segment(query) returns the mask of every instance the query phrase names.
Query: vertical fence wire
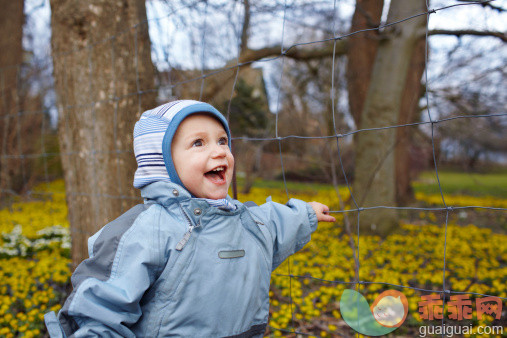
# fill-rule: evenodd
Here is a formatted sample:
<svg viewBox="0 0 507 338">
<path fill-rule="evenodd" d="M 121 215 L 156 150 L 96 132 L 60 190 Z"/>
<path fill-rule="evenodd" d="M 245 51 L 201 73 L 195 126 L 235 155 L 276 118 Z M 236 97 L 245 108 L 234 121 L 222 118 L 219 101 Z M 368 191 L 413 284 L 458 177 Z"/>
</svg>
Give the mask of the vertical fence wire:
<svg viewBox="0 0 507 338">
<path fill-rule="evenodd" d="M 336 119 L 336 111 L 335 113 L 336 106 L 335 75 L 336 53 L 336 49 L 337 39 L 334 37 L 338 36 L 336 29 L 336 0 L 334 0 L 333 7 L 333 26 L 332 33 L 334 38 L 333 43 L 332 70 L 331 68 L 331 90 L 330 94 L 331 98 L 331 109 L 333 126 L 333 130 L 336 142 L 337 152 L 340 167 L 348 189 L 350 195 L 357 209 L 360 209 L 356 202 L 345 171 L 340 149 L 340 137 L 337 126 Z M 354 246 L 354 240 L 350 225 L 349 219 L 347 213 L 343 214 L 345 229 L 349 237 L 349 241 L 352 251 L 354 262 L 355 285 L 356 291 L 359 291 L 360 281 L 361 281 L 360 277 L 359 246 L 360 233 L 359 224 L 359 215 L 360 211 L 358 211 L 357 226 L 356 225 L 357 237 L 357 244 Z M 344 207 L 339 189 L 337 186 L 334 187 L 340 204 L 340 208 L 344 211 Z M 334 158 L 329 159 L 334 163 Z M 331 169 L 334 171 L 334 165 Z M 337 182 L 332 183 L 336 185 Z M 333 175 L 337 175 L 334 172 Z"/>
<path fill-rule="evenodd" d="M 239 77 L 240 69 L 240 60 L 242 49 L 242 34 L 235 30 L 234 33 L 236 34 L 237 40 L 236 68 L 233 85 L 232 86 L 227 107 L 226 118 L 227 122 L 230 124 L 231 107 L 232 103 L 237 82 Z M 232 186 L 233 198 L 238 200 L 237 179 L 237 166 L 234 166 L 233 173 L 232 182 Z M 231 148 L 232 146 L 231 152 L 236 159 L 235 147 L 231 139 Z M 233 13 L 236 6 L 236 2 L 233 5 Z M 241 31 L 240 27 L 236 28 Z M 249 4 L 244 4 L 245 7 Z M 245 23 L 243 21 L 243 26 Z"/>
<path fill-rule="evenodd" d="M 281 171 L 285 189 L 287 200 L 291 199 L 290 197 L 286 180 L 286 176 L 284 166 L 282 150 L 282 143 L 279 137 L 279 131 L 278 123 L 282 108 L 280 104 L 282 90 L 285 60 L 284 53 L 284 41 L 286 25 L 287 4 L 287 0 L 284 0 L 284 6 L 282 27 L 281 42 L 281 70 L 279 83 L 278 87 L 276 107 L 275 118 L 275 136 L 277 139 L 281 167 Z M 291 323 L 292 331 L 296 332 L 295 325 L 295 320 L 294 307 L 292 294 L 292 280 L 291 263 L 292 257 L 289 256 L 287 260 L 287 265 L 289 280 L 289 294 L 291 314 Z"/>
<path fill-rule="evenodd" d="M 204 16 L 204 20 L 202 28 L 201 49 L 201 84 L 199 98 L 200 102 L 202 100 L 204 93 L 205 78 L 206 66 L 206 37 L 208 13 L 208 1 L 205 1 Z"/>
<path fill-rule="evenodd" d="M 0 87 L 2 99 L 2 108 L 5 114 L 2 118 L 3 127 L 2 134 L 2 140 L 0 157 L 0 166 L 5 169 L 8 165 L 7 150 L 7 144 L 8 136 L 7 138 L 8 130 L 8 125 L 10 117 L 9 112 L 9 108 L 7 105 L 7 97 L 5 85 L 5 70 L 0 68 Z M 9 187 L 9 183 L 7 180 L 7 174 L 4 172 L 0 172 L 0 187 L 2 195 L 11 193 Z"/>
<path fill-rule="evenodd" d="M 96 138 L 97 119 L 96 114 L 96 104 L 95 102 L 96 98 L 94 94 L 93 82 L 94 70 L 94 65 L 92 55 L 93 49 L 92 45 L 87 48 L 88 56 L 88 63 L 89 99 L 92 103 L 88 109 L 91 109 L 92 126 L 91 147 L 90 151 L 92 155 L 92 161 L 91 165 L 93 174 L 97 172 L 97 154 L 95 142 Z M 97 226 L 100 222 L 100 208 L 102 204 L 100 200 L 102 196 L 100 196 L 98 188 L 97 175 L 94 174 L 92 178 L 93 185 L 93 189 L 91 197 L 95 199 L 95 203 L 91 203 L 94 207 L 94 224 Z"/>
<path fill-rule="evenodd" d="M 22 130 L 21 131 L 22 118 L 23 114 L 22 113 L 19 93 L 21 92 L 21 83 L 22 69 L 22 65 L 18 65 L 16 68 L 16 90 L 17 94 L 15 98 L 14 97 L 16 112 L 16 124 L 17 136 L 18 154 L 21 165 L 21 173 L 23 182 L 27 181 L 26 180 L 25 157 L 23 153 Z"/>
<path fill-rule="evenodd" d="M 121 152 L 118 148 L 118 142 L 115 141 L 118 139 L 117 127 L 118 123 L 118 113 L 119 103 L 117 89 L 116 61 L 115 47 L 116 38 L 111 39 L 111 49 L 112 87 L 112 92 L 110 98 L 114 105 L 113 121 L 114 125 L 113 127 L 114 139 L 114 157 L 116 165 L 117 187 L 119 195 L 124 195 L 123 189 L 123 185 L 121 179 L 121 167 L 120 169 L 121 160 L 120 156 Z M 124 210 L 124 203 L 120 202 L 120 209 L 123 214 Z M 140 83 L 136 74 L 136 84 Z"/>
<path fill-rule="evenodd" d="M 138 114 L 140 115 L 142 112 L 142 92 L 140 86 L 139 62 L 139 48 L 138 43 L 139 33 L 138 31 L 139 27 L 142 23 L 135 25 L 134 30 L 135 31 L 134 38 L 134 45 L 135 55 L 134 64 L 136 76 L 136 88 L 138 100 Z"/>
</svg>

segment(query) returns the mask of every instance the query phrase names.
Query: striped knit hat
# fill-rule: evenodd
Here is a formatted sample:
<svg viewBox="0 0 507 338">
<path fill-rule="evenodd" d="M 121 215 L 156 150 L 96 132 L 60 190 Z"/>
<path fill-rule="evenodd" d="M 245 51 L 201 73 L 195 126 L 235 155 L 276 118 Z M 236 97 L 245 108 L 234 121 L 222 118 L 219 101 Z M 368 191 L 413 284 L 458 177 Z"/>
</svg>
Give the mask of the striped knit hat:
<svg viewBox="0 0 507 338">
<path fill-rule="evenodd" d="M 197 101 L 189 100 L 181 100 L 179 101 L 174 101 L 144 112 L 135 126 L 134 131 L 134 151 L 138 165 L 134 178 L 134 187 L 140 189 L 149 184 L 154 182 L 161 181 L 172 182 L 184 186 L 176 172 L 172 159 L 171 150 L 171 145 L 173 137 L 180 123 L 189 115 L 199 113 L 207 113 L 211 115 L 221 122 L 228 136 L 229 147 L 231 147 L 231 136 L 227 121 L 221 113 L 209 104 Z"/>
</svg>

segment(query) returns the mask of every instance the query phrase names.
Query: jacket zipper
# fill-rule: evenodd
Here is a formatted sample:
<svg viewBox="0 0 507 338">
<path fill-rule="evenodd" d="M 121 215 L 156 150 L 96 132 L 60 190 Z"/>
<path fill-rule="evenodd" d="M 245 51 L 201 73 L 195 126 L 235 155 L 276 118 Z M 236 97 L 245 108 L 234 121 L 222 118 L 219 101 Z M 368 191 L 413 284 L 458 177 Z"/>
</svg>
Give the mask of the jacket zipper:
<svg viewBox="0 0 507 338">
<path fill-rule="evenodd" d="M 198 224 L 194 226 L 186 213 L 183 208 L 179 205 L 181 210 L 185 217 L 189 225 L 189 229 L 188 230 L 184 235 L 182 239 L 177 244 L 175 249 L 178 251 L 182 251 L 184 247 L 190 239 L 193 229 L 199 226 L 199 222 Z"/>
</svg>

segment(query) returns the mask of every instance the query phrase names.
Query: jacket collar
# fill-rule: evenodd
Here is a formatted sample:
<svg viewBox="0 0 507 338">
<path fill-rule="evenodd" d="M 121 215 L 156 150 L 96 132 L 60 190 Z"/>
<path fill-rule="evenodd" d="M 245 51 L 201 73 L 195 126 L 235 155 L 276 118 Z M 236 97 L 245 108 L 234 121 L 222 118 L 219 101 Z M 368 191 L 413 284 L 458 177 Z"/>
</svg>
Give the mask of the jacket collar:
<svg viewBox="0 0 507 338">
<path fill-rule="evenodd" d="M 141 189 L 141 195 L 145 201 L 145 203 L 155 203 L 160 204 L 166 206 L 175 202 L 180 201 L 187 200 L 191 199 L 191 194 L 185 189 L 181 186 L 175 183 L 164 181 L 160 181 L 149 184 Z"/>
<path fill-rule="evenodd" d="M 237 206 L 236 211 L 226 211 L 210 206 L 206 200 L 201 198 L 192 198 L 191 194 L 184 188 L 182 186 L 175 183 L 164 181 L 159 181 L 149 184 L 141 189 L 141 195 L 144 199 L 146 203 L 156 203 L 164 206 L 168 206 L 175 203 L 180 203 L 187 211 L 188 216 L 197 222 L 205 215 L 216 214 L 232 215 L 238 213 L 243 207 L 242 203 L 227 196 L 226 199 Z M 200 209 L 197 212 L 196 209 Z"/>
</svg>

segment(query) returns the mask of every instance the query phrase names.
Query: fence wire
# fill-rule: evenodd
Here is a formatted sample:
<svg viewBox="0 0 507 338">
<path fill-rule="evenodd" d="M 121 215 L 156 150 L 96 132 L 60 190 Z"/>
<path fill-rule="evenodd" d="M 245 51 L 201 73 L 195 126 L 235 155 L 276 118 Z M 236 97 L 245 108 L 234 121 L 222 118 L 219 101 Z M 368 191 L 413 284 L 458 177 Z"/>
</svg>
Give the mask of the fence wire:
<svg viewBox="0 0 507 338">
<path fill-rule="evenodd" d="M 432 115 L 429 95 L 428 66 L 428 24 L 432 14 L 455 7 L 489 3 L 493 1 L 462 2 L 438 8 L 430 8 L 428 1 L 424 12 L 409 16 L 400 20 L 373 28 L 360 30 L 339 35 L 335 26 L 338 3 L 334 0 L 332 37 L 285 46 L 285 40 L 287 1 L 284 2 L 283 18 L 281 30 L 280 54 L 259 60 L 240 62 L 239 47 L 241 43 L 241 30 L 235 32 L 238 38 L 238 52 L 236 63 L 216 70 L 209 70 L 206 63 L 207 34 L 209 17 L 208 2 L 205 2 L 204 19 L 201 30 L 201 65 L 200 74 L 191 78 L 149 89 L 143 89 L 140 85 L 138 46 L 139 27 L 153 20 L 159 21 L 167 19 L 179 11 L 190 7 L 190 5 L 175 10 L 167 15 L 143 22 L 129 29 L 91 44 L 87 46 L 89 74 L 90 96 L 86 104 L 74 105 L 66 104 L 66 97 L 61 98 L 64 103 L 63 118 L 60 118 L 61 127 L 69 127 L 68 111 L 73 109 L 88 108 L 92 109 L 94 126 L 96 122 L 95 109 L 98 103 L 114 103 L 114 124 L 112 128 L 115 139 L 122 136 L 117 134 L 117 125 L 119 101 L 129 97 L 137 97 L 139 113 L 143 95 L 164 90 L 171 90 L 190 83 L 200 83 L 199 99 L 203 97 L 206 79 L 225 72 L 235 71 L 234 79 L 226 113 L 227 120 L 233 119 L 231 112 L 231 104 L 238 81 L 240 68 L 254 64 L 269 63 L 280 61 L 278 89 L 276 94 L 275 135 L 271 137 L 251 137 L 245 136 L 233 137 L 233 141 L 252 142 L 267 142 L 272 141 L 277 143 L 282 176 L 287 200 L 291 197 L 288 187 L 282 145 L 282 141 L 301 140 L 324 140 L 335 141 L 338 152 L 338 164 L 343 175 L 353 206 L 346 210 L 342 204 L 340 210 L 331 210 L 330 213 L 343 214 L 349 223 L 347 213 L 357 214 L 357 238 L 353 248 L 356 281 L 330 280 L 309 276 L 302 276 L 291 273 L 291 258 L 288 259 L 288 273 L 273 273 L 289 279 L 291 318 L 291 329 L 269 328 L 273 331 L 277 330 L 284 334 L 311 336 L 311 334 L 299 331 L 296 326 L 292 285 L 293 279 L 302 280 L 308 279 L 333 285 L 344 284 L 358 289 L 362 285 L 370 285 L 374 284 L 423 292 L 445 294 L 470 294 L 487 297 L 492 295 L 448 289 L 446 281 L 448 225 L 450 212 L 467 209 L 481 209 L 501 212 L 505 212 L 507 208 L 475 205 L 463 206 L 454 206 L 447 202 L 443 193 L 436 153 L 435 136 L 435 128 L 439 123 L 458 120 L 506 117 L 507 113 L 467 115 L 455 116 L 439 119 Z M 426 16 L 426 36 L 424 77 L 426 86 L 425 97 L 428 121 L 353 130 L 348 132 L 340 132 L 336 118 L 336 85 L 335 81 L 336 47 L 338 41 L 355 35 L 384 29 L 388 27 L 398 25 L 421 16 Z M 347 176 L 341 150 L 343 139 L 360 133 L 375 132 L 396 128 L 420 127 L 427 126 L 431 127 L 431 137 L 433 164 L 443 207 L 400 207 L 384 205 L 361 207 L 355 197 Z M 363 212 L 381 209 L 445 212 L 442 281 L 442 289 L 438 290 L 381 282 L 372 282 L 361 279 L 359 265 L 360 217 Z M 282 86 L 286 72 L 284 68 L 286 57 L 299 47 L 314 45 L 319 46 L 329 42 L 333 43 L 331 78 L 332 135 L 319 136 L 290 135 L 280 136 L 279 127 L 280 103 L 282 99 Z M 0 169 L 5 170 L 10 160 L 18 160 L 23 181 L 27 181 L 26 172 L 27 160 L 42 159 L 44 181 L 47 185 L 51 181 L 48 160 L 65 156 L 75 156 L 79 154 L 79 149 L 64 153 L 58 152 L 47 152 L 45 136 L 50 128 L 43 117 L 50 113 L 49 109 L 33 110 L 21 109 L 20 102 L 16 99 L 14 112 L 10 113 L 6 103 L 6 93 L 14 86 L 20 91 L 22 68 L 26 66 L 21 64 L 0 69 L 0 88 L 2 95 L 4 113 L 1 117 L 4 124 L 1 141 Z M 118 95 L 115 84 L 120 80 L 115 72 L 117 59 L 115 52 L 115 41 L 124 34 L 134 34 L 134 47 L 136 70 L 136 91 L 123 95 Z M 92 54 L 95 48 L 109 46 L 105 51 L 111 54 L 114 87 L 112 96 L 98 100 L 92 96 L 92 80 L 94 65 Z M 133 154 L 132 150 L 120 150 L 116 144 L 113 151 L 99 151 L 92 142 L 92 168 L 98 166 L 96 155 L 110 155 L 116 157 L 117 183 L 120 195 L 103 194 L 96 191 L 92 193 L 68 192 L 66 197 L 84 196 L 99 199 L 104 198 L 124 200 L 142 200 L 125 194 L 119 173 L 122 169 L 119 164 L 119 157 L 123 154 Z M 40 135 L 41 153 L 23 153 L 24 140 L 22 126 L 22 119 L 34 115 L 42 116 Z M 15 122 L 17 145 L 15 152 L 7 148 L 7 127 L 13 119 Z M 65 195 L 65 192 L 35 192 L 29 191 L 23 194 L 30 197 L 43 196 L 51 197 L 58 194 Z M 17 69 L 16 84 L 5 84 L 5 74 L 13 68 Z M 8 187 L 0 188 L 0 194 L 20 197 L 21 195 Z M 65 59 L 65 55 L 84 51 L 75 48 L 53 56 Z M 99 207 L 95 211 L 95 221 L 99 222 Z M 49 62 L 44 67 L 52 67 Z M 441 323 L 445 325 L 445 315 Z M 233 6 L 239 6 L 236 1 Z M 340 201 L 339 191 L 336 189 Z"/>
</svg>

